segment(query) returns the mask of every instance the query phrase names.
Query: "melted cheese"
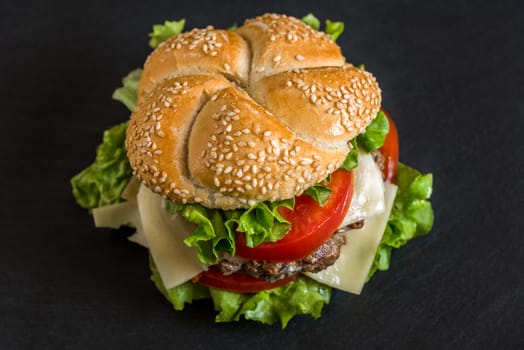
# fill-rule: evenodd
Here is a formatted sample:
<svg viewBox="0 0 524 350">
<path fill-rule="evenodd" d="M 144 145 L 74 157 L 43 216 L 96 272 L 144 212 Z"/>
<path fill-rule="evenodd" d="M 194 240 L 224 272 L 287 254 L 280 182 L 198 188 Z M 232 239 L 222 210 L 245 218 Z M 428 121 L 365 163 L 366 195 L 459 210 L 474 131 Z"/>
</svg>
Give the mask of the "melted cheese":
<svg viewBox="0 0 524 350">
<path fill-rule="evenodd" d="M 351 203 L 345 218 L 341 226 L 342 227 L 366 218 L 372 216 L 382 213 L 385 209 L 384 200 L 384 183 L 382 177 L 382 173 L 370 154 L 365 153 L 359 150 L 359 154 L 358 159 L 359 163 L 358 167 L 353 170 L 354 176 L 354 190 Z"/>
<path fill-rule="evenodd" d="M 163 208 L 163 201 L 161 196 L 152 192 L 143 185 L 141 185 L 137 196 L 137 202 L 144 234 L 150 249 L 151 254 L 164 284 L 167 289 L 172 288 L 185 282 L 206 269 L 199 261 L 195 249 L 188 247 L 183 243 L 183 239 L 193 231 L 195 226 L 187 221 L 181 215 L 171 215 Z"/>
<path fill-rule="evenodd" d="M 385 230 L 397 190 L 397 186 L 385 182 L 385 204 L 386 208 L 380 214 L 366 218 L 363 228 L 359 229 L 349 230 L 342 234 L 346 235 L 346 244 L 341 247 L 340 257 L 335 264 L 320 272 L 315 274 L 309 273 L 306 275 L 322 283 L 350 293 L 360 294 L 365 283 L 372 264 L 374 260 L 377 248 Z"/>
</svg>

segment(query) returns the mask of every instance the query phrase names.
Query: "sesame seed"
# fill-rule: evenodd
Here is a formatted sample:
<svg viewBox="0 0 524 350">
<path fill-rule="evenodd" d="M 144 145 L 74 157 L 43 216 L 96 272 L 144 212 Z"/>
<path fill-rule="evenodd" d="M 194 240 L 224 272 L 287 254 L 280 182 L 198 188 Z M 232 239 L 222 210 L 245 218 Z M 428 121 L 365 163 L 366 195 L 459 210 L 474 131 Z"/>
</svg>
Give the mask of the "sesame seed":
<svg viewBox="0 0 524 350">
<path fill-rule="evenodd" d="M 301 165 L 308 165 L 312 163 L 313 161 L 312 159 L 308 158 L 303 158 L 300 162 Z"/>
</svg>

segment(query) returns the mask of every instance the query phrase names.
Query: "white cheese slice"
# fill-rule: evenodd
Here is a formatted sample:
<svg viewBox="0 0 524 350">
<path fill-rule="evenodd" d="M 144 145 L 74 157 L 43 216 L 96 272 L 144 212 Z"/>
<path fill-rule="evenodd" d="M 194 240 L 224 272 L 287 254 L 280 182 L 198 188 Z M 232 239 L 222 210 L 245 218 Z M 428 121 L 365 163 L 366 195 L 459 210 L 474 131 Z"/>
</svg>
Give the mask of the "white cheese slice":
<svg viewBox="0 0 524 350">
<path fill-rule="evenodd" d="M 384 201 L 384 183 L 382 177 L 382 173 L 370 154 L 364 152 L 359 149 L 358 162 L 358 167 L 353 170 L 354 176 L 354 190 L 350 206 L 341 226 L 342 227 L 366 218 L 383 212 L 385 208 Z"/>
<path fill-rule="evenodd" d="M 141 226 L 135 226 L 137 231 L 133 234 L 127 237 L 128 240 L 132 242 L 140 245 L 146 248 L 149 248 L 148 241 L 147 243 L 146 237 Z"/>
<path fill-rule="evenodd" d="M 134 200 L 110 205 L 96 208 L 94 208 L 92 212 L 95 224 L 95 227 L 104 227 L 117 229 L 122 226 L 131 226 L 135 228 L 136 232 L 127 238 L 131 241 L 147 248 L 148 246 L 142 227 L 141 221 L 136 202 L 136 194 Z"/>
<path fill-rule="evenodd" d="M 371 217 L 367 217 L 364 223 L 364 227 L 360 229 L 349 230 L 343 234 L 346 236 L 346 244 L 341 247 L 340 257 L 335 264 L 320 272 L 315 274 L 309 273 L 306 275 L 320 282 L 338 289 L 352 293 L 360 294 L 365 283 L 376 253 L 377 248 L 380 242 L 384 232 L 394 200 L 397 190 L 397 186 L 385 182 L 385 210 L 380 214 Z"/>
<path fill-rule="evenodd" d="M 92 210 L 93 217 L 96 227 L 118 228 L 122 226 L 129 225 L 135 226 L 140 220 L 137 205 L 130 202 L 123 202 L 96 208 Z"/>
<path fill-rule="evenodd" d="M 121 195 L 122 198 L 132 203 L 136 203 L 136 199 L 138 191 L 139 188 L 141 183 L 140 181 L 137 177 L 133 176 L 128 183 L 124 189 Z"/>
<path fill-rule="evenodd" d="M 164 285 L 168 289 L 180 285 L 206 269 L 198 260 L 196 250 L 187 246 L 183 243 L 183 239 L 193 232 L 195 228 L 194 224 L 188 222 L 180 215 L 171 215 L 164 209 L 163 200 L 161 196 L 151 191 L 143 185 L 141 185 L 137 196 L 137 202 L 144 233 L 152 256 Z"/>
</svg>

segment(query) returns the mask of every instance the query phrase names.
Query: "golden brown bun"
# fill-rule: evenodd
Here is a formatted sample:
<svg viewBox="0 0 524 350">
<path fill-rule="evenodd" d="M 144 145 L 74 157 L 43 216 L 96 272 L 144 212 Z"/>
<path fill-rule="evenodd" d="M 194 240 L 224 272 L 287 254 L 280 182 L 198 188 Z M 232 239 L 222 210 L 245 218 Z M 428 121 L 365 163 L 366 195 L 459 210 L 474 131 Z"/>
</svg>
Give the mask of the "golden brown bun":
<svg viewBox="0 0 524 350">
<path fill-rule="evenodd" d="M 344 147 L 347 142 L 362 132 L 375 116 L 380 106 L 380 91 L 374 77 L 370 73 L 348 64 L 342 67 L 326 67 L 302 69 L 284 72 L 264 78 L 248 89 L 253 98 L 285 122 L 288 127 L 303 138 L 312 142 L 321 143 L 325 148 L 336 147 Z"/>
<path fill-rule="evenodd" d="M 167 78 L 184 75 L 203 74 L 210 74 L 217 73 L 244 85 L 247 84 L 250 60 L 250 50 L 247 42 L 234 32 L 225 30 L 216 30 L 210 26 L 205 29 L 196 29 L 173 37 L 162 43 L 146 60 L 138 89 L 139 100 L 158 83 Z"/>
<path fill-rule="evenodd" d="M 263 77 L 294 69 L 309 67 L 342 66 L 345 62 L 339 46 L 331 40 L 329 36 L 312 28 L 296 18 L 283 15 L 271 14 L 267 14 L 248 20 L 236 31 L 241 35 L 251 44 L 252 57 L 250 83 L 254 83 Z"/>
<path fill-rule="evenodd" d="M 236 33 L 208 28 L 179 35 L 167 41 L 151 54 L 145 64 L 140 83 L 137 108 L 131 117 L 126 142 L 130 162 L 136 176 L 154 191 L 172 200 L 184 203 L 197 202 L 209 207 L 227 209 L 246 207 L 257 201 L 273 201 L 292 197 L 324 179 L 342 164 L 349 150 L 348 141 L 363 131 L 375 116 L 380 106 L 380 90 L 374 77 L 369 73 L 345 63 L 338 47 L 326 35 L 316 32 L 295 18 L 278 15 L 265 15 L 246 22 Z M 281 59 L 273 59 L 277 53 Z"/>
</svg>

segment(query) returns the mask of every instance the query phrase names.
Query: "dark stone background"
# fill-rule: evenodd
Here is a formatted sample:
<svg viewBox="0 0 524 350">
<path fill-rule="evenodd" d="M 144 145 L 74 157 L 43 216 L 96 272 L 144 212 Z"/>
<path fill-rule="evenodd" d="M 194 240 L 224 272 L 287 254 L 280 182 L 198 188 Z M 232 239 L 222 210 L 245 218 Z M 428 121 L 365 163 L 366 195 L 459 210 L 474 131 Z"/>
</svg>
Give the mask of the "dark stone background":
<svg viewBox="0 0 524 350">
<path fill-rule="evenodd" d="M 0 349 L 117 348 L 209 348 L 294 349 L 325 348 L 471 348 L 519 348 L 524 346 L 523 201 L 523 144 L 519 137 L 524 129 L 524 39 L 524 7 L 520 1 L 291 1 L 280 2 L 212 1 L 100 1 L 9 1 L 0 3 L 0 68 L 1 154 L 0 179 L 3 186 L 0 216 Z M 433 171 L 435 180 L 433 202 L 437 221 L 431 234 L 394 253 L 389 272 L 377 274 L 359 297 L 336 291 L 320 320 L 302 316 L 291 322 L 286 331 L 250 322 L 214 325 L 210 302 L 200 302 L 175 313 L 149 280 L 146 251 L 126 241 L 122 232 L 94 229 L 91 218 L 75 204 L 70 192 L 69 178 L 92 161 L 103 130 L 129 117 L 126 109 L 110 97 L 125 73 L 141 65 L 149 51 L 147 34 L 153 24 L 168 19 L 188 18 L 187 28 L 212 24 L 221 28 L 268 11 L 285 13 L 301 17 L 311 11 L 321 19 L 344 20 L 347 29 L 338 41 L 350 63 L 362 63 L 377 76 L 383 90 L 383 103 L 397 122 L 401 140 L 401 160 L 425 172 Z"/>
</svg>

